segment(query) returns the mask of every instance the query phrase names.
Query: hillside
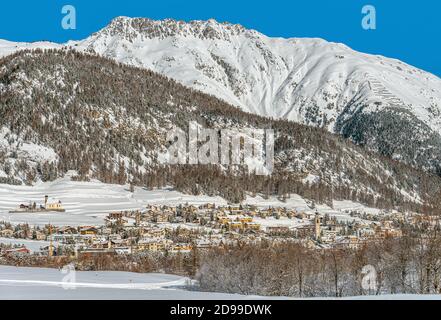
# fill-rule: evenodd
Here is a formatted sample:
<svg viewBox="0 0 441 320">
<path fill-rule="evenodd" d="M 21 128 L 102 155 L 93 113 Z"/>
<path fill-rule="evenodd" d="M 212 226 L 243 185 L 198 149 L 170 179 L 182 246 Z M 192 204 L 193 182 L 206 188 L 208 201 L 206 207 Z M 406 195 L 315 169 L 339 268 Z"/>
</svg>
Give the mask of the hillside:
<svg viewBox="0 0 441 320">
<path fill-rule="evenodd" d="M 326 129 L 380 154 L 441 175 L 441 79 L 433 75 L 394 59 L 357 52 L 342 44 L 332 43 L 319 39 L 271 38 L 254 30 L 249 30 L 240 25 L 218 22 L 214 20 L 185 22 L 169 19 L 157 21 L 149 19 L 120 17 L 115 19 L 106 27 L 83 41 L 71 42 L 67 45 L 77 50 L 95 53 L 122 63 L 149 69 L 170 77 L 185 85 L 215 96 L 245 111 L 263 116 L 277 118 Z"/>
<path fill-rule="evenodd" d="M 218 195 L 235 202 L 245 199 L 245 193 L 279 196 L 282 200 L 292 193 L 321 202 L 343 199 L 358 201 L 373 206 L 388 208 L 397 206 L 423 210 L 425 205 L 436 202 L 440 187 L 440 179 L 385 158 L 381 158 L 323 130 L 281 120 L 272 120 L 243 112 L 214 97 L 185 87 L 175 81 L 148 70 L 122 65 L 101 57 L 65 50 L 40 51 L 20 51 L 0 60 L 0 182 L 18 184 L 24 183 L 31 184 L 37 180 L 51 181 L 71 170 L 77 171 L 76 181 L 95 178 L 107 183 L 132 183 L 150 188 L 171 185 L 184 192 L 194 194 Z M 275 173 L 270 177 L 248 175 L 243 169 L 205 166 L 165 166 L 158 161 L 158 154 L 167 149 L 165 135 L 171 128 L 178 127 L 185 131 L 190 121 L 195 121 L 207 128 L 273 128 L 276 134 L 275 157 Z"/>
</svg>

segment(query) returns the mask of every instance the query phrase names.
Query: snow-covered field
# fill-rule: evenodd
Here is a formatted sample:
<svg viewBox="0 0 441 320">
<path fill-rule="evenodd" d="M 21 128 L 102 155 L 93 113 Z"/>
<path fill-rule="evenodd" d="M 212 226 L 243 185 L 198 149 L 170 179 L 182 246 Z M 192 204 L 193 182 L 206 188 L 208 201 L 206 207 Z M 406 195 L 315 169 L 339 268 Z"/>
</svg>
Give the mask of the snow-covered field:
<svg viewBox="0 0 441 320">
<path fill-rule="evenodd" d="M 8 300 L 12 299 L 29 300 L 36 299 L 40 300 L 63 299 L 73 300 L 78 299 L 107 300 L 107 299 L 130 300 L 215 300 L 270 299 L 270 297 L 250 296 L 230 294 L 193 291 L 188 289 L 189 279 L 180 276 L 161 274 L 141 274 L 125 272 L 87 272 L 63 273 L 62 270 L 53 269 L 0 266 L 0 300 Z M 387 295 L 383 296 L 368 296 L 344 298 L 352 300 L 441 300 L 441 295 Z M 287 299 L 283 297 L 271 297 L 273 299 Z"/>
<path fill-rule="evenodd" d="M 50 223 L 54 225 L 99 225 L 103 223 L 103 218 L 111 212 L 116 211 L 140 209 L 150 203 L 162 204 L 195 203 L 215 202 L 221 204 L 225 204 L 222 198 L 193 197 L 169 190 L 148 191 L 138 187 L 133 194 L 129 192 L 128 187 L 106 184 L 99 182 L 72 182 L 68 176 L 53 182 L 41 183 L 34 186 L 22 186 L 0 185 L 0 220 L 16 223 L 28 223 L 38 225 L 44 225 Z M 45 195 L 49 195 L 49 201 L 61 201 L 66 211 L 65 213 L 9 213 L 9 211 L 15 209 L 19 204 L 33 202 L 42 203 Z"/>
<path fill-rule="evenodd" d="M 197 196 L 186 195 L 171 189 L 164 189 L 151 191 L 136 187 L 134 194 L 130 192 L 127 186 L 105 184 L 97 181 L 87 182 L 77 182 L 71 181 L 69 175 L 53 182 L 39 183 L 34 186 L 16 186 L 0 184 L 0 220 L 15 223 L 28 223 L 34 225 L 44 225 L 50 223 L 54 225 L 68 225 L 72 226 L 85 225 L 101 225 L 105 216 L 114 211 L 141 209 L 149 204 L 158 204 L 175 205 L 188 203 L 197 205 L 205 203 L 214 203 L 218 205 L 227 205 L 226 201 L 219 197 Z M 285 203 L 273 198 L 266 200 L 260 197 L 248 197 L 245 203 L 264 208 L 273 207 L 285 207 L 307 212 L 313 212 L 304 199 L 297 195 L 292 195 Z M 30 202 L 43 203 L 45 194 L 49 196 L 49 202 L 61 201 L 66 211 L 65 213 L 9 213 L 9 211 L 17 208 L 21 203 L 26 204 Z M 323 205 L 316 205 L 320 213 L 328 213 L 336 216 L 340 219 L 353 219 L 344 211 L 351 209 L 358 210 L 362 209 L 366 212 L 377 213 L 376 209 L 366 208 L 360 204 L 347 201 L 336 201 L 333 209 Z M 288 221 L 267 219 L 258 222 L 265 226 L 278 224 L 285 225 L 291 223 Z M 298 224 L 293 218 L 292 223 Z"/>
<path fill-rule="evenodd" d="M 62 270 L 53 269 L 0 266 L 0 300 L 11 299 L 97 299 L 101 300 L 112 299 L 126 299 L 130 300 L 137 299 L 147 300 L 162 299 L 170 300 L 189 299 L 219 299 L 224 300 L 235 299 L 255 299 L 260 298 L 255 296 L 245 296 L 230 294 L 197 292 L 186 289 L 190 279 L 178 276 L 162 274 L 141 274 L 125 272 L 87 272 L 63 273 Z"/>
</svg>

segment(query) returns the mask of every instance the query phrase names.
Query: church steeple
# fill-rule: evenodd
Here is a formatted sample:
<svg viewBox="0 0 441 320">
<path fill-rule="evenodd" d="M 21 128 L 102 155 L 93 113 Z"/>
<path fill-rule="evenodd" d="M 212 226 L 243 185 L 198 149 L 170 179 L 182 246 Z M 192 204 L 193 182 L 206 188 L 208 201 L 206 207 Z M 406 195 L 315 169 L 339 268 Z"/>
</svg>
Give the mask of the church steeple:
<svg viewBox="0 0 441 320">
<path fill-rule="evenodd" d="M 321 236 L 321 218 L 318 212 L 319 211 L 316 211 L 315 216 L 315 240 L 320 240 Z"/>
</svg>

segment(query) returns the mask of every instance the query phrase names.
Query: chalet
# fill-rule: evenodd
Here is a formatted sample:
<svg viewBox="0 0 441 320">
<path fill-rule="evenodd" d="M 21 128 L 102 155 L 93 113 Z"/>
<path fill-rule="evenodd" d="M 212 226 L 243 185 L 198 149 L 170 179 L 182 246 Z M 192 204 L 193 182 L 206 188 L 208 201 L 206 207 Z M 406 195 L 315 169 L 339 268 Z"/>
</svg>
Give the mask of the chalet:
<svg viewBox="0 0 441 320">
<path fill-rule="evenodd" d="M 85 226 L 80 228 L 80 234 L 83 235 L 97 235 L 98 233 L 98 229 L 94 227 L 90 226 Z"/>
<path fill-rule="evenodd" d="M 359 228 L 361 229 L 357 230 L 357 234 L 359 237 L 368 238 L 374 238 L 376 234 L 374 229 L 370 228 Z"/>
<path fill-rule="evenodd" d="M 165 250 L 169 243 L 170 242 L 163 239 L 153 238 L 149 238 L 145 237 L 138 241 L 137 246 L 137 250 L 140 251 L 149 251 L 154 252 L 161 251 Z"/>
<path fill-rule="evenodd" d="M 187 243 L 178 243 L 173 245 L 171 251 L 174 252 L 186 252 L 191 251 L 192 247 L 191 244 Z"/>
<path fill-rule="evenodd" d="M 357 236 L 348 236 L 346 237 L 336 242 L 336 243 L 335 247 L 340 248 L 355 249 L 359 249 L 364 242 L 360 240 Z"/>
<path fill-rule="evenodd" d="M 228 225 L 228 230 L 241 230 L 245 227 L 244 226 L 240 221 L 230 221 L 229 223 L 228 221 L 227 227 Z"/>
<path fill-rule="evenodd" d="M 83 236 L 79 234 L 71 234 L 67 233 L 63 234 L 55 233 L 57 234 L 53 234 L 48 238 L 51 239 L 53 241 L 65 244 L 68 243 L 83 243 L 85 239 L 84 236 Z"/>
<path fill-rule="evenodd" d="M 149 205 L 145 208 L 149 211 L 156 212 L 160 212 L 161 210 L 159 206 L 151 205 Z"/>
<path fill-rule="evenodd" d="M 259 213 L 259 217 L 264 218 L 266 218 L 273 215 L 273 213 L 271 209 L 267 209 L 265 210 L 260 210 Z"/>
<path fill-rule="evenodd" d="M 194 213 L 197 212 L 198 208 L 196 206 L 192 205 L 186 207 L 187 211 L 192 212 L 190 213 Z"/>
<path fill-rule="evenodd" d="M 151 227 L 149 228 L 142 228 L 141 230 L 141 234 L 147 237 L 154 238 L 160 238 L 165 237 L 166 232 L 164 228 L 159 228 Z"/>
<path fill-rule="evenodd" d="M 5 229 L 0 231 L 0 237 L 9 238 L 13 237 L 14 233 L 14 231 L 10 229 Z"/>
<path fill-rule="evenodd" d="M 246 213 L 248 216 L 255 217 L 258 215 L 257 210 L 247 210 Z"/>
<path fill-rule="evenodd" d="M 40 231 L 34 231 L 32 235 L 33 239 L 41 241 L 42 240 L 46 240 L 46 234 Z"/>
<path fill-rule="evenodd" d="M 260 231 L 261 227 L 262 226 L 258 223 L 254 222 L 248 222 L 244 223 L 244 228 L 248 230 L 256 231 Z"/>
<path fill-rule="evenodd" d="M 175 214 L 177 210 L 177 208 L 176 207 L 168 206 L 164 205 L 163 207 L 162 205 L 161 211 L 170 213 Z"/>
<path fill-rule="evenodd" d="M 68 226 L 63 226 L 65 227 L 60 227 L 57 232 L 59 234 L 75 234 L 79 231 L 76 228 Z"/>
<path fill-rule="evenodd" d="M 231 222 L 231 219 L 226 216 L 218 216 L 217 219 L 218 223 L 223 224 L 221 225 L 226 225 Z"/>
<path fill-rule="evenodd" d="M 216 207 L 217 206 L 213 203 L 214 204 L 207 203 L 202 205 L 198 208 L 201 209 L 215 209 Z"/>
<path fill-rule="evenodd" d="M 324 243 L 334 243 L 336 240 L 336 236 L 337 236 L 335 231 L 327 230 L 325 231 L 323 231 L 323 235 L 320 238 L 321 242 Z"/>
<path fill-rule="evenodd" d="M 163 212 L 161 212 L 154 215 L 153 222 L 158 223 L 165 223 L 169 222 L 170 216 L 170 215 Z"/>
<path fill-rule="evenodd" d="M 122 239 L 121 235 L 119 234 L 109 234 L 107 238 L 113 241 L 118 241 Z"/>
<path fill-rule="evenodd" d="M 28 238 L 30 234 L 29 230 L 24 230 L 20 229 L 22 230 L 18 230 L 14 232 L 13 237 L 16 238 L 24 239 Z"/>
<path fill-rule="evenodd" d="M 123 217 L 123 213 L 121 212 L 114 212 L 110 213 L 107 217 L 109 219 L 113 219 L 115 220 L 124 218 Z"/>
<path fill-rule="evenodd" d="M 287 236 L 290 234 L 290 230 L 288 226 L 270 226 L 266 227 L 266 233 L 271 236 Z"/>
<path fill-rule="evenodd" d="M 231 215 L 235 215 L 242 214 L 243 211 L 244 210 L 238 207 L 230 207 L 230 211 L 229 209 Z"/>
<path fill-rule="evenodd" d="M 242 223 L 249 223 L 253 222 L 253 218 L 248 216 L 238 216 L 236 219 L 236 221 L 238 221 Z"/>
<path fill-rule="evenodd" d="M 297 238 L 307 238 L 314 237 L 315 233 L 315 225 L 311 224 L 311 225 L 302 226 L 295 229 L 295 234 Z"/>
<path fill-rule="evenodd" d="M 107 227 L 111 227 L 117 225 L 115 226 L 120 226 L 124 225 L 128 223 L 128 220 L 122 218 L 114 218 L 106 217 L 105 220 L 105 224 Z"/>
</svg>

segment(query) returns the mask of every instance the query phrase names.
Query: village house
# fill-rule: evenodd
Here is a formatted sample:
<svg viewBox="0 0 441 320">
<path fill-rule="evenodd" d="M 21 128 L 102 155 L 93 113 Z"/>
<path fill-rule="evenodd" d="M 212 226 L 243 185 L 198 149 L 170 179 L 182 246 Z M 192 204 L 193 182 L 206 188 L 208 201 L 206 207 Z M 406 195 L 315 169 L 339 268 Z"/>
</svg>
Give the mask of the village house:
<svg viewBox="0 0 441 320">
<path fill-rule="evenodd" d="M 172 245 L 171 250 L 171 252 L 175 252 L 173 253 L 180 252 L 187 252 L 191 251 L 192 247 L 191 244 L 187 243 L 180 243 Z"/>
<path fill-rule="evenodd" d="M 207 204 L 204 204 L 200 206 L 199 205 L 199 209 L 204 209 L 206 210 L 215 209 L 216 207 L 214 203 L 213 204 L 209 203 L 205 203 Z"/>
<path fill-rule="evenodd" d="M 307 225 L 298 227 L 294 230 L 295 232 L 295 236 L 298 238 L 311 238 L 315 236 L 315 225 L 313 224 L 309 225 Z"/>
<path fill-rule="evenodd" d="M 59 228 L 58 227 L 57 233 L 60 234 L 77 234 L 78 232 L 77 228 L 72 227 L 68 226 L 64 226 Z"/>
<path fill-rule="evenodd" d="M 291 234 L 291 232 L 288 226 L 270 226 L 266 227 L 266 233 L 271 236 L 287 236 Z"/>
<path fill-rule="evenodd" d="M 0 237 L 9 238 L 13 237 L 14 233 L 14 231 L 10 229 L 5 229 L 0 231 Z"/>
<path fill-rule="evenodd" d="M 60 243 L 67 244 L 77 243 L 77 244 L 81 243 L 85 243 L 85 237 L 79 234 L 63 233 L 65 234 L 55 233 L 57 234 L 53 234 L 47 239 L 50 240 Z"/>
<path fill-rule="evenodd" d="M 141 235 L 144 236 L 154 238 L 160 238 L 165 237 L 166 233 L 166 232 L 165 228 L 151 227 L 144 227 L 146 228 L 141 228 Z"/>
<path fill-rule="evenodd" d="M 238 221 L 244 224 L 245 223 L 249 223 L 253 222 L 253 218 L 248 216 L 238 216 L 236 219 L 236 221 Z"/>
<path fill-rule="evenodd" d="M 159 223 L 165 223 L 169 222 L 171 217 L 173 217 L 173 214 L 168 213 L 164 212 L 157 212 L 153 217 L 152 222 Z"/>
<path fill-rule="evenodd" d="M 258 223 L 254 222 L 245 222 L 244 224 L 244 228 L 247 230 L 256 231 L 260 231 L 261 227 L 262 226 Z"/>
<path fill-rule="evenodd" d="M 128 220 L 123 218 L 125 217 L 124 216 L 122 212 L 112 212 L 114 213 L 110 213 L 105 219 L 105 225 L 108 226 L 122 226 L 127 223 L 128 223 Z"/>
<path fill-rule="evenodd" d="M 364 243 L 364 241 L 363 241 L 356 236 L 347 236 L 343 238 L 337 241 L 336 240 L 335 247 L 339 248 L 354 249 L 359 249 Z"/>
<path fill-rule="evenodd" d="M 154 252 L 163 251 L 167 249 L 172 243 L 172 241 L 164 239 L 156 238 L 152 238 L 146 237 L 141 239 L 140 239 L 137 244 L 137 251 L 149 251 Z"/>
<path fill-rule="evenodd" d="M 96 227 L 90 226 L 82 226 L 84 227 L 80 227 L 80 231 L 79 231 L 81 235 L 87 235 L 94 236 L 98 234 L 98 229 Z"/>
<path fill-rule="evenodd" d="M 227 225 L 227 229 L 230 230 L 239 231 L 243 229 L 244 227 L 244 225 L 239 221 L 229 221 Z"/>
<path fill-rule="evenodd" d="M 32 234 L 32 238 L 35 240 L 40 240 L 38 241 L 46 240 L 46 238 L 47 238 L 45 233 L 41 232 L 42 231 L 35 230 Z"/>
<path fill-rule="evenodd" d="M 219 215 L 221 216 L 217 216 L 217 222 L 222 225 L 226 225 L 230 222 L 232 222 L 232 219 L 225 215 Z"/>
</svg>

